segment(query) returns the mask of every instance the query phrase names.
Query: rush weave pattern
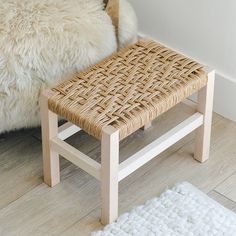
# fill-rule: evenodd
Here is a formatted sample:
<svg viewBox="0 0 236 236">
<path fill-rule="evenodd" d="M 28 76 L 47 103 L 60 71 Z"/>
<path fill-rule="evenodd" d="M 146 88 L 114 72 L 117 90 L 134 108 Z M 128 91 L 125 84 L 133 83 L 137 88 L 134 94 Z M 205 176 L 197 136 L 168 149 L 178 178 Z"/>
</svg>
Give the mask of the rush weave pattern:
<svg viewBox="0 0 236 236">
<path fill-rule="evenodd" d="M 207 84 L 207 75 L 202 65 L 156 42 L 149 40 L 141 40 L 135 44 L 116 53 L 96 65 L 89 68 L 83 72 L 75 75 L 70 79 L 51 89 L 53 91 L 53 95 L 49 97 L 48 105 L 50 110 L 54 112 L 75 124 L 92 136 L 101 140 L 102 128 L 110 125 L 120 130 L 120 139 L 123 139 L 178 103 L 203 87 Z"/>
</svg>

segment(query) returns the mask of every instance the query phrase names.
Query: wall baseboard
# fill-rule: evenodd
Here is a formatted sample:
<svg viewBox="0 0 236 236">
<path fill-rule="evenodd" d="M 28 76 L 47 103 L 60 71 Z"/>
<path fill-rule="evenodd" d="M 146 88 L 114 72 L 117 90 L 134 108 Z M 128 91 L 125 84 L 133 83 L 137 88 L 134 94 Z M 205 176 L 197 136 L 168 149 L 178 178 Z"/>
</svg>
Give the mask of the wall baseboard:
<svg viewBox="0 0 236 236">
<path fill-rule="evenodd" d="M 236 122 L 236 81 L 234 81 L 224 76 L 219 73 L 216 73 L 215 89 L 214 96 L 214 112 L 218 113 L 218 114 L 235 122 Z M 195 94 L 189 98 L 191 100 L 195 102 L 196 102 L 197 98 L 196 94 Z"/>
<path fill-rule="evenodd" d="M 234 81 L 224 76 L 219 73 L 216 73 L 215 95 L 214 104 L 214 111 L 219 114 L 227 118 L 236 122 L 236 81 Z"/>
<path fill-rule="evenodd" d="M 236 80 L 233 80 L 219 73 L 216 68 L 216 80 L 215 85 L 214 106 L 214 111 L 224 117 L 236 122 Z M 149 38 L 153 38 L 141 33 L 140 32 L 139 37 L 140 38 L 144 38 L 148 37 Z M 190 99 L 194 101 L 196 101 L 196 96 L 191 96 Z"/>
</svg>

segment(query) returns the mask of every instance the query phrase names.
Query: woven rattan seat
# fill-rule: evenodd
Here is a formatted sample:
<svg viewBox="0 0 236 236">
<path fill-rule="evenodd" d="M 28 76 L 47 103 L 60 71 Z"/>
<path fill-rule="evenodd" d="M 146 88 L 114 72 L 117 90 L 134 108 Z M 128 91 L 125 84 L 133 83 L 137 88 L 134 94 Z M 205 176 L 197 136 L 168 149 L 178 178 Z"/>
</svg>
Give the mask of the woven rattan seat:
<svg viewBox="0 0 236 236">
<path fill-rule="evenodd" d="M 190 95 L 199 90 L 207 84 L 207 75 L 202 65 L 156 42 L 149 40 L 142 40 L 137 43 L 120 51 L 94 66 L 93 66 L 81 73 L 51 89 L 54 93 L 49 97 L 48 106 L 50 110 L 77 125 L 91 135 L 101 140 L 102 129 L 109 125 L 119 129 L 120 140 L 131 134 Z"/>
</svg>

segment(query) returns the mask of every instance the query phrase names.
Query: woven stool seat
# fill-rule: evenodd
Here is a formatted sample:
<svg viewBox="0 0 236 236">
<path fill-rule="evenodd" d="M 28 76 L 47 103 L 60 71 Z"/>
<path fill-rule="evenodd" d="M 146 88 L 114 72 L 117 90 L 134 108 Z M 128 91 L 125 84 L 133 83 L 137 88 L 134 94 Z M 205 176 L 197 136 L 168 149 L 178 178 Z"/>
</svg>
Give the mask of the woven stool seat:
<svg viewBox="0 0 236 236">
<path fill-rule="evenodd" d="M 89 68 L 83 72 L 75 75 L 70 79 L 51 89 L 53 92 L 48 101 L 48 106 L 50 110 L 77 125 L 89 134 L 101 140 L 102 129 L 107 126 L 112 126 L 120 131 L 120 140 L 126 137 L 177 104 L 185 98 L 196 92 L 207 84 L 207 75 L 202 65 L 156 42 L 149 40 L 141 40 L 135 44 L 116 53 L 96 65 Z"/>
</svg>

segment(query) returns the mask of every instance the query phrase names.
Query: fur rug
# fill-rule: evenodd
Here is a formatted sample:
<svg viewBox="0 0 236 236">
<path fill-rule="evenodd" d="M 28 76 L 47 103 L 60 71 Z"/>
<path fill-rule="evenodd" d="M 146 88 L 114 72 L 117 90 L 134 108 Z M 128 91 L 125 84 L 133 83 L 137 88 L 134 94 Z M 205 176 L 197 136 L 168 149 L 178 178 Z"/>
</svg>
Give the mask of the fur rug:
<svg viewBox="0 0 236 236">
<path fill-rule="evenodd" d="M 39 96 L 42 90 L 49 86 L 56 84 L 66 78 L 68 74 L 71 74 L 81 70 L 95 63 L 113 53 L 117 48 L 115 35 L 113 26 L 110 18 L 103 9 L 103 0 L 0 0 L 0 108 L 0 133 L 25 127 L 30 127 L 39 125 L 40 121 L 39 110 Z M 120 0 L 120 10 L 119 43 L 118 47 L 122 47 L 136 40 L 137 28 L 135 13 L 129 3 L 125 0 Z"/>
</svg>

